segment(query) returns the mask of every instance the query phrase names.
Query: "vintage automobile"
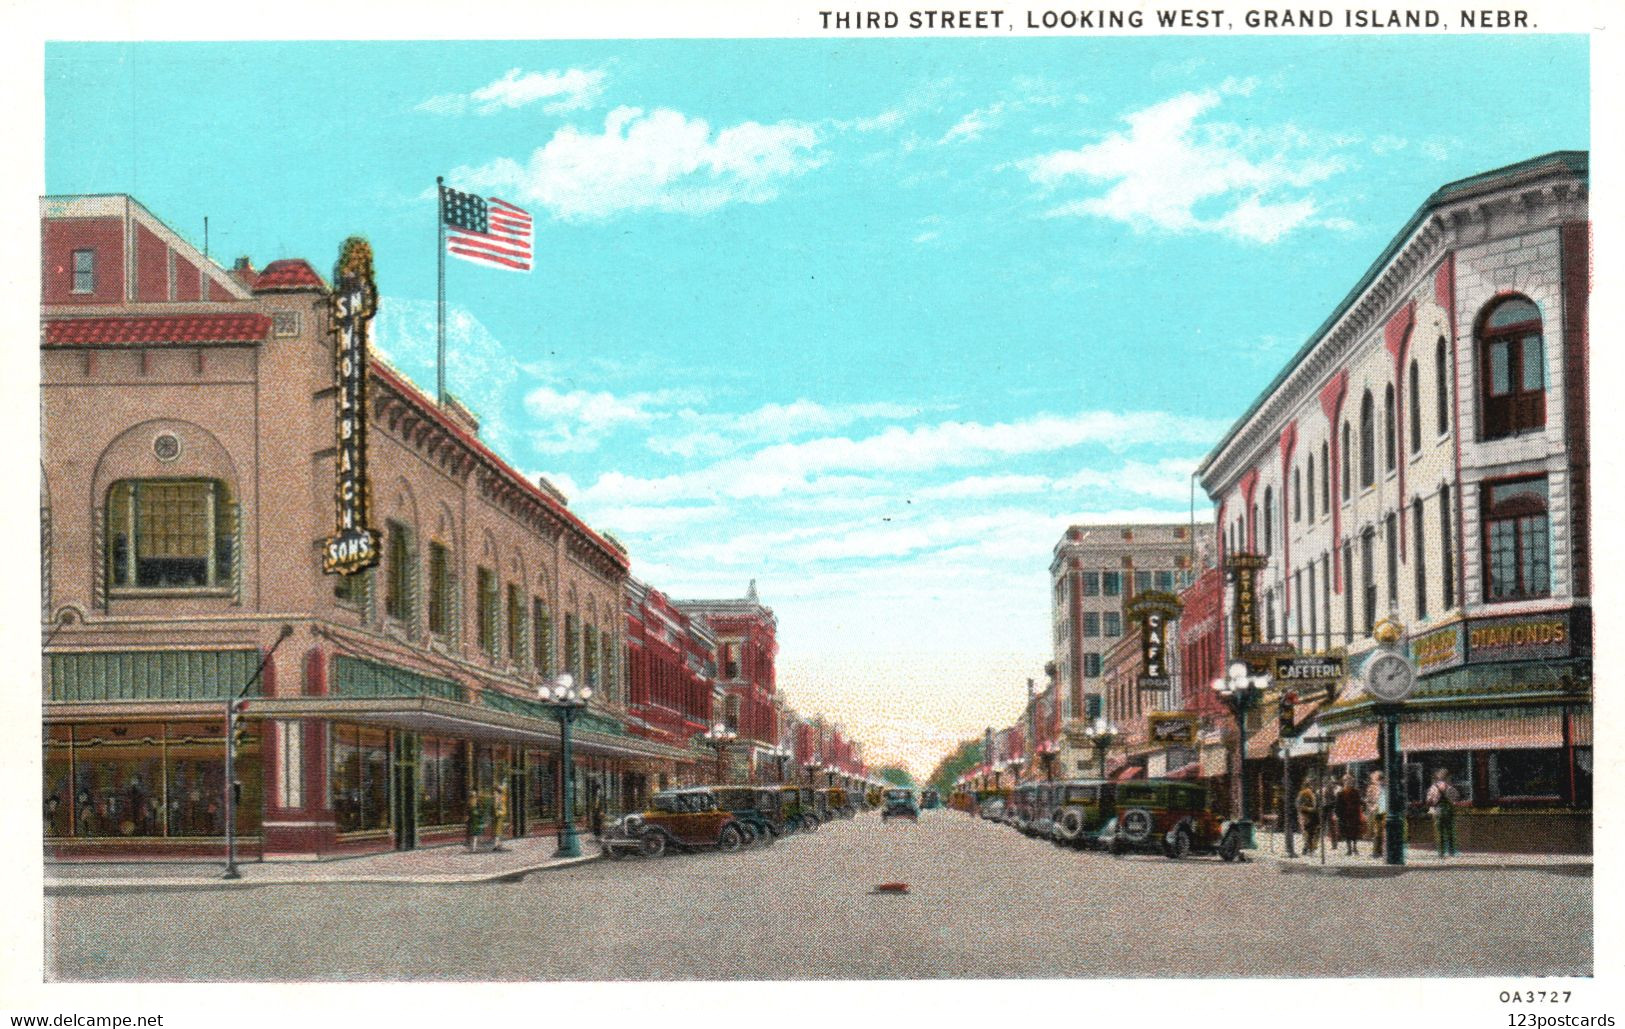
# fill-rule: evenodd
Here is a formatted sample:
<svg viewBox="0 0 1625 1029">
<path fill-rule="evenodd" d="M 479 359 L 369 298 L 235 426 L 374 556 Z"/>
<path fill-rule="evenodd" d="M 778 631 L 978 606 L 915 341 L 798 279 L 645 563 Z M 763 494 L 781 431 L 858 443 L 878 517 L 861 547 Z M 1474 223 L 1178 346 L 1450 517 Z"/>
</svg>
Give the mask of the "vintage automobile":
<svg viewBox="0 0 1625 1029">
<path fill-rule="evenodd" d="M 937 809 L 943 806 L 941 796 L 939 790 L 929 788 L 922 791 L 921 802 L 922 809 Z"/>
<path fill-rule="evenodd" d="M 1097 843 L 1099 832 L 1114 813 L 1115 783 L 1096 779 L 1066 781 L 1050 785 L 1051 803 L 1050 809 L 1051 837 L 1058 844 L 1082 848 L 1094 847 Z"/>
<path fill-rule="evenodd" d="M 828 806 L 832 816 L 849 819 L 855 817 L 856 811 L 852 797 L 845 788 L 833 787 L 827 791 Z"/>
<path fill-rule="evenodd" d="M 742 828 L 750 837 L 747 843 L 762 842 L 770 844 L 786 831 L 778 813 L 780 795 L 777 789 L 746 786 L 720 786 L 713 788 L 720 807 L 732 813 Z"/>
<path fill-rule="evenodd" d="M 722 851 L 735 851 L 745 844 L 744 831 L 733 813 L 720 807 L 715 793 L 705 786 L 661 791 L 655 794 L 647 811 L 619 817 L 605 829 L 600 842 L 607 856 L 616 859 L 631 851 L 646 857 L 659 857 L 670 848 L 684 850 L 716 849 Z"/>
<path fill-rule="evenodd" d="M 780 811 L 783 824 L 793 831 L 809 831 L 821 824 L 815 813 L 813 793 L 810 787 L 780 786 L 781 804 Z"/>
<path fill-rule="evenodd" d="M 1040 783 L 1033 786 L 1033 797 L 1023 832 L 1032 837 L 1047 840 L 1052 838 L 1054 798 L 1059 792 L 1059 787 L 1049 783 Z"/>
<path fill-rule="evenodd" d="M 1159 852 L 1174 860 L 1198 853 L 1216 853 L 1227 862 L 1239 858 L 1246 835 L 1244 824 L 1232 821 L 1221 821 L 1210 809 L 1207 786 L 1182 780 L 1150 780 L 1115 784 L 1115 825 L 1099 834 L 1114 856 L 1133 851 Z"/>
<path fill-rule="evenodd" d="M 1007 811 L 1007 819 L 1012 826 L 1025 835 L 1032 835 L 1031 826 L 1039 811 L 1038 799 L 1040 786 L 1034 782 L 1018 786 L 1012 793 L 1011 803 Z"/>
<path fill-rule="evenodd" d="M 896 818 L 906 818 L 917 823 L 920 810 L 912 790 L 904 788 L 892 788 L 885 791 L 882 818 L 883 822 Z"/>
<path fill-rule="evenodd" d="M 834 820 L 837 814 L 830 801 L 830 788 L 820 788 L 815 790 L 813 805 L 814 814 L 820 823 L 827 823 Z"/>
</svg>

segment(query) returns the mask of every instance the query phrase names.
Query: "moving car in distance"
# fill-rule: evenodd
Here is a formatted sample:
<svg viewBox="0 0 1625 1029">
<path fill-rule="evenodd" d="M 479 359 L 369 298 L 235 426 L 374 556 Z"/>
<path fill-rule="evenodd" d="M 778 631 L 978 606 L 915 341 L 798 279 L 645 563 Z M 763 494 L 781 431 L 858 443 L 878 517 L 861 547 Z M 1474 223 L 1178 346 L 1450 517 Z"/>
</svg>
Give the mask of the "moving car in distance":
<svg viewBox="0 0 1625 1029">
<path fill-rule="evenodd" d="M 919 807 L 912 790 L 904 788 L 893 788 L 885 791 L 882 819 L 884 823 L 893 818 L 906 818 L 917 823 L 919 815 Z"/>
</svg>

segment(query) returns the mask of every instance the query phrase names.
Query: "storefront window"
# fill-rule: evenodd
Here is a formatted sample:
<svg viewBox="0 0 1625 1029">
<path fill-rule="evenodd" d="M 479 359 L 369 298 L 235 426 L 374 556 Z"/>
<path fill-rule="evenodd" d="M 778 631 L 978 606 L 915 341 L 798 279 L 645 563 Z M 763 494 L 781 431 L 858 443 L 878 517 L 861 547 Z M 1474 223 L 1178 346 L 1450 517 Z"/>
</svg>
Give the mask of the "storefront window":
<svg viewBox="0 0 1625 1029">
<path fill-rule="evenodd" d="M 1418 752 L 1406 754 L 1406 781 L 1408 802 L 1414 806 L 1425 806 L 1426 795 L 1438 770 L 1443 769 L 1450 773 L 1451 782 L 1462 798 L 1462 804 L 1468 804 L 1472 801 L 1473 790 L 1471 753 L 1467 751 L 1445 751 L 1441 752 Z"/>
<path fill-rule="evenodd" d="M 557 816 L 556 791 L 556 758 L 538 751 L 528 751 L 526 757 L 526 790 L 525 799 L 527 820 L 533 823 L 554 820 Z"/>
<path fill-rule="evenodd" d="M 1495 800 L 1510 800 L 1533 799 L 1558 801 L 1562 788 L 1562 751 L 1558 749 L 1500 750 L 1492 754 L 1490 760 L 1491 789 Z"/>
<path fill-rule="evenodd" d="M 330 793 L 338 831 L 342 833 L 390 828 L 390 761 L 388 732 L 381 730 L 334 724 L 331 730 Z"/>
</svg>

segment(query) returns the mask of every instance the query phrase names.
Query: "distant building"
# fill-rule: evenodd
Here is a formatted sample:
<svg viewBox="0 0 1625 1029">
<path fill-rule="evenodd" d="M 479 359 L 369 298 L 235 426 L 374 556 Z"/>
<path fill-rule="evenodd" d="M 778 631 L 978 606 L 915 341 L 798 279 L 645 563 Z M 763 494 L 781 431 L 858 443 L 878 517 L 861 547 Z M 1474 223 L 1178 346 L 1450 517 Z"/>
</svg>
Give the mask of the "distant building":
<svg viewBox="0 0 1625 1029">
<path fill-rule="evenodd" d="M 696 743 L 695 738 L 707 732 L 721 706 L 721 691 L 716 680 L 717 639 L 709 624 L 678 609 L 662 592 L 637 579 L 629 578 L 626 585 L 628 726 L 632 733 L 676 747 L 693 749 L 694 759 L 674 770 L 679 783 L 709 781 L 714 770 L 714 753 Z"/>
<path fill-rule="evenodd" d="M 744 597 L 735 599 L 696 599 L 672 600 L 672 606 L 690 618 L 705 619 L 716 639 L 716 678 L 722 701 L 719 721 L 739 735 L 739 752 L 752 777 L 767 762 L 780 737 L 774 705 L 776 690 L 777 622 L 772 609 L 762 604 L 752 579 Z"/>
</svg>

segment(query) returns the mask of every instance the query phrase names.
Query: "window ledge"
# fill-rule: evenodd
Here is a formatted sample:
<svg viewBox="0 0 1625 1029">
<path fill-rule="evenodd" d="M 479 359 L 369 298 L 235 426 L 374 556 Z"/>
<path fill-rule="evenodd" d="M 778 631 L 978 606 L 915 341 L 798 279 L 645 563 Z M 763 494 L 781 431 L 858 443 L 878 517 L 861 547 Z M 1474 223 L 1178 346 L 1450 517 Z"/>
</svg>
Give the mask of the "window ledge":
<svg viewBox="0 0 1625 1029">
<path fill-rule="evenodd" d="M 108 596 L 113 599 L 138 598 L 177 598 L 202 596 L 228 598 L 234 594 L 231 587 L 114 587 L 109 589 Z"/>
</svg>

